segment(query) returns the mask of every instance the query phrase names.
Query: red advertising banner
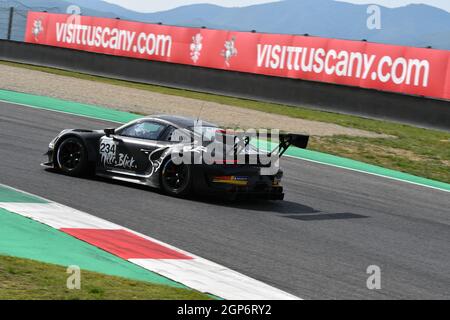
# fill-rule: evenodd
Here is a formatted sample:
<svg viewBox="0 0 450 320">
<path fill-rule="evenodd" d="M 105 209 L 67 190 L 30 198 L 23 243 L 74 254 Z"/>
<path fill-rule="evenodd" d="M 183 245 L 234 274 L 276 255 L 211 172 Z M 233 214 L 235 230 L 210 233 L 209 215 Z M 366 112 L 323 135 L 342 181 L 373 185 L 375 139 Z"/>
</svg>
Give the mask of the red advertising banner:
<svg viewBox="0 0 450 320">
<path fill-rule="evenodd" d="M 26 42 L 74 49 L 106 54 L 235 71 L 360 87 L 450 100 L 450 51 L 408 47 L 314 37 L 215 30 L 158 25 L 95 17 L 34 12 L 29 12 L 25 38 Z"/>
</svg>

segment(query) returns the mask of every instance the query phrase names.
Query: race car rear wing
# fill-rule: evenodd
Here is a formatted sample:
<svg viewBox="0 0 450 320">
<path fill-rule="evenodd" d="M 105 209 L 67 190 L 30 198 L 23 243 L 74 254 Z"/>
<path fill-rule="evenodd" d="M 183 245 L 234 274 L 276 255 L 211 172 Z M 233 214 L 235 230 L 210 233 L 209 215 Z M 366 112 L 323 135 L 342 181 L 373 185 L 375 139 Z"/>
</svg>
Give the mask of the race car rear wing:
<svg viewBox="0 0 450 320">
<path fill-rule="evenodd" d="M 269 154 L 272 155 L 276 152 L 277 152 L 279 157 L 282 157 L 289 147 L 292 146 L 303 149 L 306 149 L 308 145 L 309 139 L 309 135 L 287 133 L 289 134 L 280 134 L 279 137 L 279 143 L 277 147 Z"/>
<path fill-rule="evenodd" d="M 273 143 L 278 143 L 277 147 L 271 151 L 268 155 L 271 156 L 276 153 L 281 158 L 290 146 L 294 146 L 299 148 L 306 149 L 308 145 L 309 139 L 309 135 L 286 133 L 282 133 L 275 135 L 269 133 L 261 135 L 257 133 L 252 135 L 242 133 L 238 134 L 230 135 L 233 137 L 234 145 L 232 149 L 234 154 L 235 155 L 239 154 L 248 147 L 251 137 L 255 137 L 259 139 L 270 141 Z"/>
</svg>

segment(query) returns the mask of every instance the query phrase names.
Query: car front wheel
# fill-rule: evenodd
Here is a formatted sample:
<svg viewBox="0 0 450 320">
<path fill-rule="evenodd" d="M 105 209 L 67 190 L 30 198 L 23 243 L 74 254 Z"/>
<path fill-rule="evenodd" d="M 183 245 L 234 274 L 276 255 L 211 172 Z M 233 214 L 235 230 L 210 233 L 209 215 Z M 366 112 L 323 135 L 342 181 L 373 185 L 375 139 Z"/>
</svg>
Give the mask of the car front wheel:
<svg viewBox="0 0 450 320">
<path fill-rule="evenodd" d="M 56 163 L 59 170 L 68 175 L 73 176 L 79 176 L 85 173 L 88 166 L 87 153 L 86 149 L 83 143 L 79 138 L 71 137 L 66 139 L 60 143 L 57 149 L 56 156 Z"/>
</svg>

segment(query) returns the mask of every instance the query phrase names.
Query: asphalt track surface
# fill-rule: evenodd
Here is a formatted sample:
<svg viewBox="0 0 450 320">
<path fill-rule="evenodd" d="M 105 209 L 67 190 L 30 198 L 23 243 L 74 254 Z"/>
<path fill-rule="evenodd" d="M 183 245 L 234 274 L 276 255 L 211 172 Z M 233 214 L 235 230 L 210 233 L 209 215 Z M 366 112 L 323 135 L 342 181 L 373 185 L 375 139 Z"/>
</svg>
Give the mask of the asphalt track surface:
<svg viewBox="0 0 450 320">
<path fill-rule="evenodd" d="M 111 123 L 59 113 L 34 109 L 0 102 L 0 183 L 36 194 L 122 225 L 221 264 L 305 299 L 450 299 L 450 193 L 296 159 L 283 159 L 282 164 L 285 173 L 284 184 L 287 196 L 285 202 L 228 202 L 198 197 L 190 199 L 177 199 L 168 197 L 155 190 L 97 178 L 72 178 L 44 170 L 40 165 L 50 140 L 64 128 L 96 128 L 112 127 Z M 381 267 L 381 290 L 368 290 L 366 270 L 371 264 Z"/>
</svg>

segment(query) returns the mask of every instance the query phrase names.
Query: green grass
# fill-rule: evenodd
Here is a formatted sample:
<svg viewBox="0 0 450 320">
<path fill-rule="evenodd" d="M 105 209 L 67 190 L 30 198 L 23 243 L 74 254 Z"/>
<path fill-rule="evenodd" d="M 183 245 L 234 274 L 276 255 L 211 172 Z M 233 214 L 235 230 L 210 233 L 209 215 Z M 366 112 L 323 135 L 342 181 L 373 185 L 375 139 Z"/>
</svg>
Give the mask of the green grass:
<svg viewBox="0 0 450 320">
<path fill-rule="evenodd" d="M 0 300 L 206 300 L 211 298 L 192 290 L 176 288 L 142 282 L 81 270 L 81 290 L 69 290 L 66 285 L 69 275 L 65 267 L 24 259 L 6 256 L 0 256 Z"/>
<path fill-rule="evenodd" d="M 346 136 L 322 137 L 312 137 L 309 148 L 314 150 L 348 158 L 432 179 L 450 183 L 450 133 L 442 131 L 426 129 L 385 121 L 373 120 L 355 116 L 320 111 L 304 108 L 223 96 L 151 85 L 112 79 L 57 69 L 6 62 L 0 62 L 3 64 L 65 76 L 154 92 L 208 101 L 302 119 L 312 120 L 336 124 L 347 127 L 360 129 L 389 135 L 393 138 L 365 138 Z"/>
</svg>

